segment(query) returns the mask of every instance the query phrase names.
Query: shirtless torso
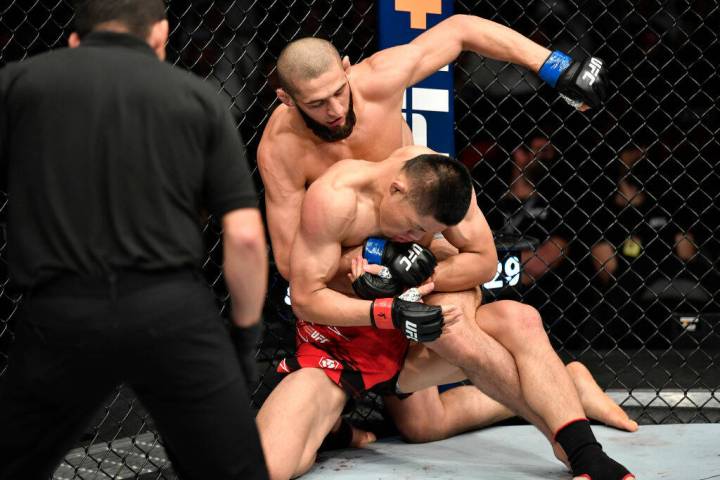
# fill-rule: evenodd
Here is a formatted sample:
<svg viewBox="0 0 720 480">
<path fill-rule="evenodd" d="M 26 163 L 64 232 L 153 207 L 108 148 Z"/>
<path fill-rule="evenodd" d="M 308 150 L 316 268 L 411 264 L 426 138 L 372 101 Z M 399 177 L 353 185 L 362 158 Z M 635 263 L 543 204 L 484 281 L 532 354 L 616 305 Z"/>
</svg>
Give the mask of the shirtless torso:
<svg viewBox="0 0 720 480">
<path fill-rule="evenodd" d="M 264 184 L 269 226 L 276 263 L 281 274 L 288 278 L 289 253 L 294 235 L 298 228 L 300 208 L 307 187 L 319 177 L 330 167 L 342 159 L 360 159 L 375 162 L 385 159 L 397 148 L 412 143 L 412 133 L 401 115 L 403 88 L 401 84 L 388 93 L 386 85 L 378 85 L 383 75 L 375 70 L 383 68 L 376 58 L 371 58 L 348 68 L 347 81 L 351 92 L 357 121 L 350 137 L 336 142 L 328 142 L 317 137 L 310 131 L 293 107 L 282 104 L 275 109 L 264 131 L 258 150 L 258 163 Z"/>
<path fill-rule="evenodd" d="M 300 224 L 301 210 L 308 188 L 325 172 L 343 159 L 360 159 L 379 163 L 398 148 L 412 143 L 412 136 L 400 113 L 405 89 L 451 62 L 465 49 L 490 58 L 521 65 L 537 73 L 550 51 L 504 26 L 476 17 L 457 15 L 425 32 L 409 44 L 384 50 L 352 67 L 347 60 L 314 77 L 295 82 L 295 92 L 277 90 L 282 103 L 271 115 L 258 148 L 258 166 L 264 182 L 268 224 L 277 268 L 286 279 L 290 279 L 290 251 Z M 304 368 L 286 377 L 274 391 L 259 413 L 258 421 L 272 478 L 289 478 L 310 469 L 318 446 L 341 412 L 347 396 L 318 368 Z M 426 389 L 401 402 L 388 396 L 386 404 L 402 433 L 409 439 L 424 441 L 442 438 L 512 414 L 471 386 L 449 400 L 440 400 L 436 387 Z M 471 276 L 491 277 L 497 265 L 491 236 L 481 238 L 486 248 L 483 252 L 467 251 L 440 263 L 435 271 L 439 278 L 436 290 L 451 292 L 466 289 L 479 283 L 467 283 Z M 335 127 L 353 108 L 357 123 L 345 139 L 329 142 L 315 135 L 300 113 L 325 126 Z M 342 234 L 336 247 L 357 245 L 374 232 L 372 219 L 362 219 L 359 223 Z M 421 353 L 411 361 L 425 377 L 432 376 L 431 366 L 438 364 L 436 357 L 423 357 L 420 348 Z M 506 331 L 514 313 L 506 315 L 499 306 L 494 314 L 488 309 L 487 318 L 498 324 L 497 332 Z M 333 315 L 330 324 L 353 316 Z M 468 255 L 480 255 L 472 262 L 462 262 Z M 444 366 L 436 377 L 445 378 L 448 372 Z M 341 197 L 329 196 L 325 201 L 338 202 Z M 349 263 L 333 270 L 349 271 Z M 472 295 L 468 302 L 471 307 L 477 301 Z M 362 163 L 352 167 L 362 171 Z M 541 338 L 544 333 L 541 328 L 536 332 Z"/>
</svg>

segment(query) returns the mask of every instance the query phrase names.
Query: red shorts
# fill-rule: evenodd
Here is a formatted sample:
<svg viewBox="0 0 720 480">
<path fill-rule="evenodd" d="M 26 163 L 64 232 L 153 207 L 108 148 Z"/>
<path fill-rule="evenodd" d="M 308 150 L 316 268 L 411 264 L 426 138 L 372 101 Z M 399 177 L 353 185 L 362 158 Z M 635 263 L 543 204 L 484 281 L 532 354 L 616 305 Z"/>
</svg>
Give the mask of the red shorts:
<svg viewBox="0 0 720 480">
<path fill-rule="evenodd" d="M 297 319 L 296 326 L 296 355 L 282 360 L 278 366 L 277 372 L 288 373 L 303 368 L 321 368 L 337 384 L 352 397 L 357 397 L 370 390 L 383 394 L 394 392 L 396 379 L 404 362 L 409 342 L 399 330 L 382 330 L 371 327 L 337 327 L 314 324 Z"/>
</svg>

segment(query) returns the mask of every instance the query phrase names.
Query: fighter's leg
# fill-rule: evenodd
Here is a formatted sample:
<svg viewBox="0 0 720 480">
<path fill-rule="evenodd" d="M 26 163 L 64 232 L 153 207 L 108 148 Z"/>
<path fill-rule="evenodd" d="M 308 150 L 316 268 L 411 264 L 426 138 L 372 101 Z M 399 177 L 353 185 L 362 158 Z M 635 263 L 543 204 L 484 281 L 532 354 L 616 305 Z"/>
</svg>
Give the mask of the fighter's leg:
<svg viewBox="0 0 720 480">
<path fill-rule="evenodd" d="M 577 391 L 583 408 L 588 418 L 599 421 L 613 427 L 629 431 L 636 431 L 638 427 L 637 423 L 629 418 L 626 412 L 609 397 L 599 386 L 585 366 L 578 362 L 571 362 L 566 369 Z M 467 430 L 486 425 L 494 417 L 498 416 L 500 420 L 508 418 L 510 411 L 480 392 L 475 393 L 471 387 L 452 394 L 452 400 L 446 400 L 441 397 L 435 404 L 444 406 L 449 418 L 455 418 L 460 422 L 465 422 L 468 426 Z M 514 321 L 514 317 L 476 315 L 480 328 L 494 338 L 497 332 L 506 331 Z M 470 307 L 472 300 L 467 294 L 444 293 L 428 297 L 430 301 L 463 305 L 464 311 Z M 500 310 L 512 316 L 517 312 L 513 308 Z M 456 402 L 460 411 L 455 415 L 447 410 L 455 408 Z M 474 408 L 468 408 L 472 403 L 474 397 L 479 404 Z M 440 436 L 441 432 L 436 432 L 436 436 Z M 414 355 L 411 349 L 409 356 Z M 426 364 L 421 368 L 429 368 Z M 430 394 L 425 395 L 432 398 Z M 477 306 L 479 306 L 479 296 Z"/>
<path fill-rule="evenodd" d="M 625 468 L 607 456 L 596 441 L 589 426 L 574 383 L 549 341 L 538 312 L 530 306 L 511 301 L 498 301 L 478 308 L 476 315 L 477 325 L 494 336 L 512 355 L 516 362 L 523 394 L 530 408 L 542 418 L 553 433 L 553 439 L 562 444 L 570 459 L 573 471 L 577 474 L 589 475 L 593 472 L 606 471 L 609 478 L 633 478 Z M 509 329 L 507 321 L 501 326 L 496 318 L 514 318 Z"/>
<path fill-rule="evenodd" d="M 551 440 L 552 434 L 546 423 L 528 406 L 524 399 L 514 358 L 500 344 L 481 330 L 474 321 L 474 312 L 479 299 L 476 290 L 456 293 L 428 295 L 425 299 L 428 303 L 445 304 L 452 302 L 462 308 L 465 314 L 458 322 L 448 328 L 440 339 L 420 346 L 434 350 L 435 354 L 418 355 L 414 358 L 408 358 L 399 376 L 398 385 L 402 392 L 417 391 L 426 387 L 468 378 L 488 396 L 503 403 L 511 410 L 534 424 Z"/>
<path fill-rule="evenodd" d="M 467 375 L 459 368 L 448 363 L 433 351 L 420 344 L 414 344 L 409 348 L 401 380 L 407 390 L 416 392 L 403 400 L 395 396 L 385 397 L 384 402 L 387 410 L 404 439 L 409 442 L 419 443 L 440 440 L 467 431 L 480 428 L 514 416 L 511 410 L 486 395 L 474 386 L 457 387 L 440 394 L 435 385 L 451 383 L 467 379 Z M 470 315 L 480 303 L 479 291 L 473 290 L 457 294 L 444 294 L 436 298 L 459 306 Z M 420 379 L 421 384 L 413 384 L 412 378 Z M 433 386 L 415 391 L 424 385 Z"/>
<path fill-rule="evenodd" d="M 588 417 L 619 429 L 634 431 L 638 428 L 637 423 L 629 419 L 627 415 L 597 384 L 589 371 L 580 362 L 571 362 L 566 368 L 578 392 L 582 406 Z M 617 261 L 614 257 L 614 253 L 607 243 L 593 246 L 593 256 L 597 262 L 596 266 L 599 271 L 601 266 L 607 269 L 611 275 L 617 267 Z M 444 259 L 457 254 L 457 249 L 443 238 L 434 238 L 431 244 L 431 249 L 438 259 Z M 493 333 L 484 328 L 491 320 L 494 324 L 493 332 L 502 329 L 507 329 L 513 318 L 479 316 L 485 324 L 479 326 L 493 337 Z M 450 294 L 443 294 L 442 301 L 448 303 L 462 302 L 463 298 L 457 299 Z M 559 258 L 546 255 L 544 261 L 540 260 L 545 269 Z M 487 397 L 483 394 L 475 394 L 472 389 L 464 389 L 467 395 L 473 396 L 480 395 L 477 400 L 483 403 Z M 523 257 L 523 263 L 527 271 L 531 262 L 537 259 Z M 484 419 L 476 417 L 475 422 L 479 424 L 483 423 Z M 452 403 L 443 401 L 442 404 L 450 408 Z M 480 416 L 487 413 L 483 410 L 479 410 Z M 555 253 L 562 253 L 559 247 Z M 468 422 L 473 423 L 473 419 L 469 417 Z M 556 242 L 555 247 L 563 246 Z"/>
<path fill-rule="evenodd" d="M 415 392 L 409 398 L 401 399 L 392 395 L 384 398 L 385 407 L 404 439 L 412 443 L 420 443 L 440 440 L 467 431 L 478 429 L 512 417 L 514 413 L 505 406 L 489 397 L 473 386 L 461 386 L 439 393 L 435 386 Z M 586 367 L 579 362 L 571 362 L 566 368 L 577 388 L 581 401 L 588 417 L 619 429 L 635 431 L 638 427 L 616 403 L 601 390 Z M 424 377 L 423 382 L 443 384 L 465 380 L 466 376 L 462 370 L 445 362 L 434 352 L 420 345 L 413 345 L 409 351 L 406 366 L 406 372 L 413 371 L 419 377 Z M 414 386 L 406 383 L 406 387 L 412 390 Z M 558 455 L 563 461 L 565 457 Z"/>
<path fill-rule="evenodd" d="M 271 480 L 284 480 L 301 475 L 309 470 L 315 461 L 317 450 L 340 416 L 348 396 L 322 370 L 314 368 L 303 368 L 286 376 L 271 393 L 260 410 L 256 419 Z"/>
<path fill-rule="evenodd" d="M 412 443 L 420 443 L 441 440 L 469 430 L 478 429 L 514 416 L 508 408 L 492 399 L 473 386 L 462 386 L 440 393 L 435 385 L 418 391 L 403 399 L 391 395 L 384 398 L 385 407 L 404 439 Z M 429 349 L 421 346 L 412 350 L 419 351 L 415 356 L 425 355 L 427 359 L 417 362 L 411 359 L 407 365 L 419 367 L 427 363 L 433 363 L 433 368 L 443 364 L 456 372 L 434 382 L 441 384 L 464 380 L 466 376 L 462 371 L 444 361 Z"/>
<path fill-rule="evenodd" d="M 632 431 L 637 430 L 637 423 L 629 419 L 626 413 L 609 397 L 599 387 L 588 370 L 580 362 L 572 362 L 565 367 L 574 385 L 586 414 L 590 418 L 600 421 L 616 428 Z M 498 315 L 486 315 L 482 314 L 475 316 L 479 326 L 490 335 L 497 339 L 502 344 L 508 343 L 511 349 L 515 347 L 508 339 L 520 334 L 518 329 L 508 328 L 516 318 L 522 319 L 525 310 L 523 305 L 516 302 L 502 302 L 503 308 L 497 310 Z M 537 328 L 536 333 L 541 338 L 532 340 L 536 342 L 543 341 L 541 337 L 547 337 L 544 333 L 540 334 Z"/>
<path fill-rule="evenodd" d="M 478 307 L 475 320 L 481 331 L 485 332 L 500 343 L 512 356 L 516 364 L 523 396 L 532 410 L 542 417 L 553 433 L 570 420 L 584 417 L 585 413 L 574 385 L 563 364 L 550 343 L 537 310 L 527 305 L 511 301 L 498 301 Z M 455 338 L 451 344 L 458 343 L 459 339 Z M 448 346 L 440 345 L 445 351 Z"/>
<path fill-rule="evenodd" d="M 553 349 L 545 332 L 539 314 L 534 308 L 517 302 L 500 301 L 476 307 L 475 315 L 468 315 L 467 308 L 462 308 L 470 322 L 462 322 L 450 329 L 454 331 L 427 345 L 452 363 L 462 367 L 476 386 L 483 388 L 484 392 L 497 399 L 497 394 L 512 395 L 510 388 L 521 388 L 521 392 L 514 391 L 516 405 L 506 398 L 501 399 L 504 403 L 533 423 L 538 424 L 526 415 L 533 412 L 542 417 L 550 432 L 554 432 L 568 421 L 585 416 L 573 383 L 559 358 Z M 443 237 L 432 240 L 431 248 L 441 259 L 453 254 L 454 249 Z M 426 303 L 443 304 L 458 301 L 458 296 L 451 294 L 434 294 L 425 298 Z M 474 380 L 473 375 L 492 370 L 499 377 Z M 494 326 L 501 324 L 503 328 L 488 330 L 484 325 L 494 319 Z M 526 400 L 531 412 L 518 410 Z M 496 340 L 504 348 L 500 348 L 491 340 Z M 511 386 L 507 381 L 518 382 Z M 484 382 L 486 386 L 482 387 L 478 381 Z M 506 381 L 497 383 L 502 377 Z M 472 328 L 478 324 L 480 329 Z M 483 352 L 480 348 L 490 349 Z"/>
</svg>

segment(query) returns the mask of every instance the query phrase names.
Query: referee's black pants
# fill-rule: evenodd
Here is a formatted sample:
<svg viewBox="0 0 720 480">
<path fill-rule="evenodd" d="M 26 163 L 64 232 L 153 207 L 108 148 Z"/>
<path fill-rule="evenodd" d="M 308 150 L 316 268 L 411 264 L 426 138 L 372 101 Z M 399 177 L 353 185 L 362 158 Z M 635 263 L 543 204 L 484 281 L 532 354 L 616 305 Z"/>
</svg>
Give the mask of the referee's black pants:
<svg viewBox="0 0 720 480">
<path fill-rule="evenodd" d="M 0 479 L 46 480 L 83 433 L 101 405 L 121 382 L 130 386 L 151 414 L 176 471 L 181 479 L 266 479 L 267 472 L 243 377 L 232 344 L 219 316 L 212 294 L 200 278 L 191 272 L 149 273 L 119 273 L 108 279 L 62 278 L 28 293 L 23 300 L 17 313 L 16 336 L 9 355 L 7 372 L 0 378 Z"/>
</svg>

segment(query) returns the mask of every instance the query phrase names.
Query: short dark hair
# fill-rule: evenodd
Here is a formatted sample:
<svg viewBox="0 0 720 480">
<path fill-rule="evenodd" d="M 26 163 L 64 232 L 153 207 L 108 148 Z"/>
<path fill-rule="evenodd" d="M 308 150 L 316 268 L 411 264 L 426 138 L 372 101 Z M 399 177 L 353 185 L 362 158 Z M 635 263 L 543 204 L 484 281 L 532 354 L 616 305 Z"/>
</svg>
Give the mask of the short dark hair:
<svg viewBox="0 0 720 480">
<path fill-rule="evenodd" d="M 472 179 L 466 167 L 461 163 L 451 158 L 438 154 L 421 154 L 405 162 L 402 170 L 409 182 L 408 191 L 409 200 L 420 215 L 432 215 L 438 222 L 450 226 L 458 224 L 466 215 L 470 205 L 472 194 Z"/>
<path fill-rule="evenodd" d="M 277 79 L 281 88 L 291 95 L 296 92 L 294 81 L 299 80 L 314 79 L 327 71 L 334 64 L 343 65 L 339 52 L 329 41 L 316 37 L 304 37 L 292 41 L 285 46 L 278 57 L 276 68 Z"/>
<path fill-rule="evenodd" d="M 95 29 L 98 25 L 113 21 L 119 22 L 127 28 L 129 33 L 144 39 L 148 37 L 153 24 L 166 18 L 164 0 L 75 0 L 75 17 L 74 22 L 75 30 L 81 38 Z"/>
</svg>

